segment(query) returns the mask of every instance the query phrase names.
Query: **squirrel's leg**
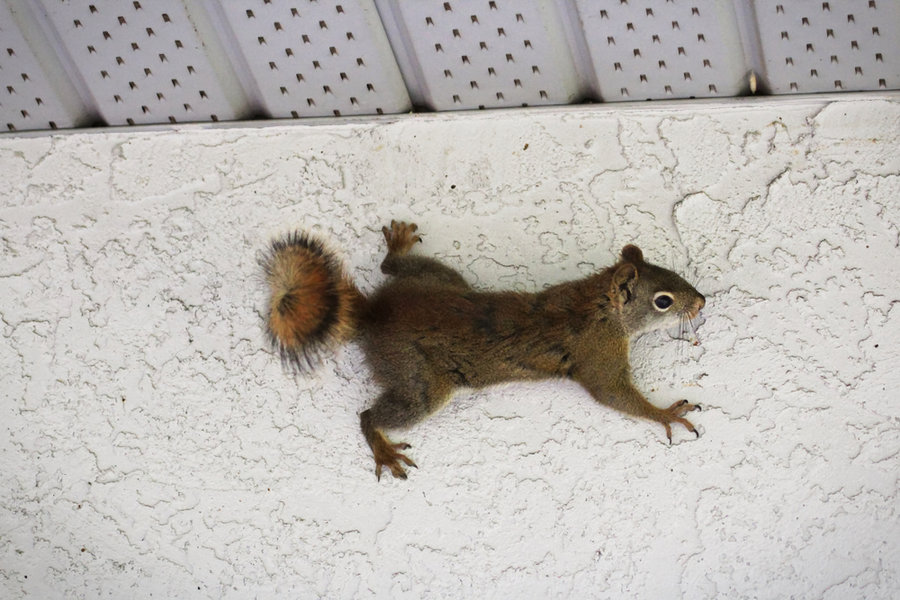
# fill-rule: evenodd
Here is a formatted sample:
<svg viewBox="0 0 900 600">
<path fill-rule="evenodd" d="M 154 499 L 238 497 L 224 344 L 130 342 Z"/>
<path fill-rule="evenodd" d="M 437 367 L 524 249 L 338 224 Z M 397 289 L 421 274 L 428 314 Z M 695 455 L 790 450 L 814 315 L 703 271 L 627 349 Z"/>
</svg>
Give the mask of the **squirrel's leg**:
<svg viewBox="0 0 900 600">
<path fill-rule="evenodd" d="M 670 444 L 672 440 L 671 423 L 677 423 L 683 425 L 686 429 L 699 437 L 699 433 L 691 422 L 684 418 L 685 414 L 691 411 L 701 409 L 700 405 L 691 404 L 686 400 L 681 400 L 666 408 L 660 408 L 650 403 L 647 399 L 632 383 L 629 373 L 627 369 L 619 371 L 617 375 L 606 377 L 594 377 L 579 381 L 591 394 L 599 402 L 629 415 L 643 418 L 658 422 L 663 425 Z"/>
<path fill-rule="evenodd" d="M 392 221 L 389 229 L 386 225 L 382 230 L 388 247 L 388 252 L 380 267 L 383 273 L 397 277 L 407 277 L 426 278 L 438 283 L 448 284 L 465 288 L 470 286 L 459 273 L 453 269 L 432 258 L 407 254 L 416 243 L 421 242 L 421 237 L 415 233 L 418 225 L 402 222 Z"/>
<path fill-rule="evenodd" d="M 406 443 L 393 443 L 384 433 L 383 429 L 398 429 L 408 427 L 422 420 L 439 408 L 449 399 L 452 388 L 448 383 L 441 385 L 431 385 L 421 393 L 415 393 L 398 389 L 389 389 L 382 393 L 372 406 L 360 414 L 360 423 L 363 434 L 373 453 L 376 465 L 375 474 L 379 480 L 383 466 L 388 467 L 394 477 L 406 479 L 406 472 L 400 462 L 416 468 L 415 463 L 399 451 L 408 449 L 410 445 Z"/>
</svg>

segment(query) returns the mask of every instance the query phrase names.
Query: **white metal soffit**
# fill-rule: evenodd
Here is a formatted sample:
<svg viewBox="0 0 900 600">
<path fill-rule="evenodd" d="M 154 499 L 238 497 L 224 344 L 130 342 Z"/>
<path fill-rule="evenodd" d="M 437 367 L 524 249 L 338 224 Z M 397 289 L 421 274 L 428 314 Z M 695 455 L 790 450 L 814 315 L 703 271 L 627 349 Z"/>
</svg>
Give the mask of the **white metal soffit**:
<svg viewBox="0 0 900 600">
<path fill-rule="evenodd" d="M 4 132 L 93 126 L 386 114 L 423 110 L 435 111 L 672 98 L 731 97 L 752 93 L 783 94 L 900 89 L 900 2 L 894 0 L 132 0 L 0 0 L 0 127 Z"/>
</svg>

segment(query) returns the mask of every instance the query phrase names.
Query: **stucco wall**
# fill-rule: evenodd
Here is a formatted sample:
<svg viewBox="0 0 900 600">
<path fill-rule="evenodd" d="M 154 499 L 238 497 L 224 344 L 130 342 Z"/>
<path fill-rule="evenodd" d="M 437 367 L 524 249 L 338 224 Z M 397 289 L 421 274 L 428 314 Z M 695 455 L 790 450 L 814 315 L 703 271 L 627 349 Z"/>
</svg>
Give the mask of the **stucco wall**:
<svg viewBox="0 0 900 600">
<path fill-rule="evenodd" d="M 101 132 L 32 138 L 0 137 L 0 597 L 110 597 L 545 598 L 625 597 L 892 598 L 900 594 L 900 367 L 900 95 L 649 105 L 408 117 L 370 122 L 204 130 Z M 569 383 L 518 384 L 460 395 L 443 413 L 401 435 L 420 468 L 405 481 L 374 477 L 372 460 L 358 429 L 358 415 L 376 393 L 357 346 L 346 346 L 308 377 L 292 377 L 265 346 L 260 320 L 266 296 L 256 259 L 270 237 L 302 226 L 331 238 L 364 291 L 381 282 L 382 226 L 393 218 L 416 220 L 426 237 L 418 251 L 444 258 L 479 286 L 533 290 L 608 265 L 625 242 L 639 243 L 648 259 L 684 273 L 707 297 L 696 348 L 664 331 L 646 335 L 631 349 L 636 380 L 658 405 L 687 397 L 705 408 L 691 416 L 702 437 L 677 429 L 670 448 L 660 426 L 615 414 Z"/>
</svg>

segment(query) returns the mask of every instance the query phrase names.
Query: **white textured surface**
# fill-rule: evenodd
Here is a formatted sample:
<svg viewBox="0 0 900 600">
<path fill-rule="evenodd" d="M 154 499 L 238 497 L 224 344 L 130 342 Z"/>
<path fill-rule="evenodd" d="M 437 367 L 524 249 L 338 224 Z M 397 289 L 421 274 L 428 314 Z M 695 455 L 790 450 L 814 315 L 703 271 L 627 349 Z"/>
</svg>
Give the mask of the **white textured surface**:
<svg viewBox="0 0 900 600">
<path fill-rule="evenodd" d="M 900 524 L 898 510 L 900 311 L 900 98 L 893 96 L 770 102 L 509 112 L 405 118 L 373 123 L 163 132 L 127 131 L 0 140 L 0 368 L 0 597 L 116 597 L 539 598 L 631 597 L 895 598 L 900 590 Z M 310 377 L 292 379 L 264 347 L 260 313 L 265 298 L 255 258 L 271 236 L 295 227 L 315 228 L 332 238 L 367 291 L 380 281 L 381 226 L 393 217 L 417 220 L 427 237 L 420 251 L 444 257 L 480 285 L 532 290 L 609 263 L 623 243 L 637 241 L 649 258 L 685 272 L 708 297 L 697 349 L 660 332 L 643 338 L 632 349 L 637 380 L 659 405 L 685 396 L 704 405 L 699 441 L 680 430 L 669 448 L 661 428 L 601 408 L 570 383 L 519 384 L 462 396 L 441 414 L 403 435 L 419 467 L 407 481 L 377 480 L 356 417 L 375 393 L 357 347 L 347 346 Z"/>
</svg>

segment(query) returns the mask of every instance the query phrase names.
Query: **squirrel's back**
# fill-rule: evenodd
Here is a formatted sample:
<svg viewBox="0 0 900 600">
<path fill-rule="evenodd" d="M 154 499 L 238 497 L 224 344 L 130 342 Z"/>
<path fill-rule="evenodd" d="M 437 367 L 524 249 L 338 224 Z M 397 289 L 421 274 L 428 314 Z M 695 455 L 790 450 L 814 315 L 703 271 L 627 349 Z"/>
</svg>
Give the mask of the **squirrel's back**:
<svg viewBox="0 0 900 600">
<path fill-rule="evenodd" d="M 356 331 L 359 316 L 365 299 L 347 275 L 339 261 L 319 240 L 303 232 L 295 232 L 272 242 L 268 252 L 261 262 L 270 291 L 266 324 L 267 333 L 275 349 L 280 353 L 282 360 L 300 368 L 309 365 L 322 349 L 349 339 Z"/>
</svg>

